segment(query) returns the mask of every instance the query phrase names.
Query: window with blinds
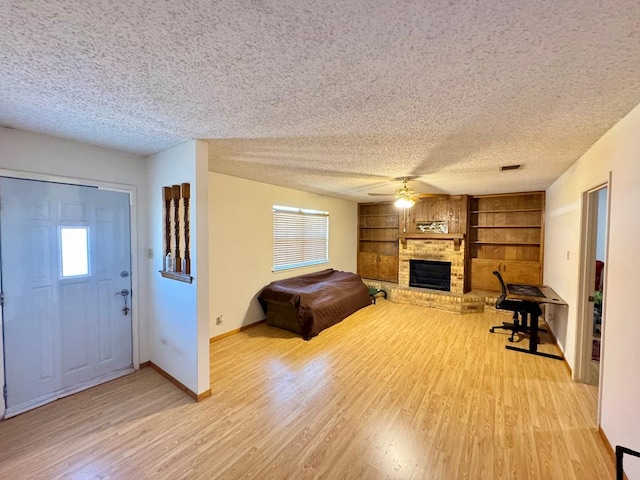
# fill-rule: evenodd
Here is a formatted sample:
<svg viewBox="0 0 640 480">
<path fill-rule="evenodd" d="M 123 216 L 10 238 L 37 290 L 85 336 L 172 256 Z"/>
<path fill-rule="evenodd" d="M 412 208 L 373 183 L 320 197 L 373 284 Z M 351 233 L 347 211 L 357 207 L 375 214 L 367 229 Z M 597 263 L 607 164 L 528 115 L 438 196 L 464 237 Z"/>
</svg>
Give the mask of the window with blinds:
<svg viewBox="0 0 640 480">
<path fill-rule="evenodd" d="M 324 263 L 328 263 L 328 236 L 329 216 L 328 212 L 310 210 L 273 205 L 273 271 L 277 271 Z"/>
</svg>

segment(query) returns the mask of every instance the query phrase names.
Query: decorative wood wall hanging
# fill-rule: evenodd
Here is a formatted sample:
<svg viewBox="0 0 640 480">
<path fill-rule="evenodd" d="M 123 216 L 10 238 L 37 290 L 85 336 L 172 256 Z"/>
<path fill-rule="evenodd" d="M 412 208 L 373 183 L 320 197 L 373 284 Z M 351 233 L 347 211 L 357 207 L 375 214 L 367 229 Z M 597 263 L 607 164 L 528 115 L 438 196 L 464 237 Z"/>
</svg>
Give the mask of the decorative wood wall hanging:
<svg viewBox="0 0 640 480">
<path fill-rule="evenodd" d="M 164 248 L 163 269 L 160 273 L 165 277 L 189 283 L 193 280 L 191 273 L 189 217 L 190 183 L 181 183 L 183 184 L 163 187 L 164 213 Z"/>
</svg>

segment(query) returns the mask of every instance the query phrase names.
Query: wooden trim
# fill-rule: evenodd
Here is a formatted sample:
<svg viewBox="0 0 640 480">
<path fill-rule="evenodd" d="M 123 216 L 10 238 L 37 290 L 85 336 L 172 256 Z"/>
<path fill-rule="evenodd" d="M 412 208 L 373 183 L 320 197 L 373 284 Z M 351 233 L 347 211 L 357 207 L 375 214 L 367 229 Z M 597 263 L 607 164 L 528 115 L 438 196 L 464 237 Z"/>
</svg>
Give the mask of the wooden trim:
<svg viewBox="0 0 640 480">
<path fill-rule="evenodd" d="M 464 239 L 465 234 L 461 233 L 455 234 L 433 233 L 422 233 L 424 234 L 419 234 L 401 235 L 400 238 L 403 239 L 410 239 L 414 240 L 429 239 L 443 240 Z"/>
<path fill-rule="evenodd" d="M 241 332 L 259 325 L 265 323 L 267 319 L 264 319 L 259 321 L 230 331 L 214 337 L 210 337 L 210 344 L 222 339 Z"/>
<path fill-rule="evenodd" d="M 598 433 L 604 444 L 606 448 L 611 456 L 615 465 L 616 462 L 616 455 L 615 451 L 603 430 L 601 426 L 598 426 Z M 628 479 L 627 475 L 623 472 L 623 478 L 624 480 L 628 480 Z"/>
<path fill-rule="evenodd" d="M 151 363 L 150 361 L 146 361 L 139 364 L 139 369 L 146 368 L 146 367 L 150 367 Z"/>
<path fill-rule="evenodd" d="M 507 196 L 530 195 L 544 195 L 546 191 L 525 191 L 523 192 L 503 193 L 475 195 L 472 196 L 475 198 L 482 198 L 501 197 Z"/>
<path fill-rule="evenodd" d="M 212 393 L 211 389 L 209 389 L 204 392 L 201 393 L 196 396 L 196 402 L 199 402 L 211 396 L 212 394 Z"/>
<path fill-rule="evenodd" d="M 157 365 L 150 361 L 144 363 L 146 367 L 147 365 L 187 394 L 197 402 L 201 401 L 208 397 L 212 394 L 210 388 L 204 392 L 197 394 L 191 390 Z"/>
<path fill-rule="evenodd" d="M 541 208 L 516 208 L 512 209 L 498 209 L 476 210 L 471 210 L 470 212 L 471 214 L 488 213 L 503 213 L 526 212 L 541 212 L 544 210 Z M 505 228 L 505 226 L 497 227 L 498 228 Z"/>
<path fill-rule="evenodd" d="M 407 249 L 407 241 L 410 240 L 452 240 L 454 244 L 454 251 L 460 251 L 461 242 L 464 238 L 466 234 L 441 234 L 435 233 L 431 234 L 427 233 L 425 234 L 421 234 L 401 235 L 399 238 L 403 249 Z"/>
</svg>

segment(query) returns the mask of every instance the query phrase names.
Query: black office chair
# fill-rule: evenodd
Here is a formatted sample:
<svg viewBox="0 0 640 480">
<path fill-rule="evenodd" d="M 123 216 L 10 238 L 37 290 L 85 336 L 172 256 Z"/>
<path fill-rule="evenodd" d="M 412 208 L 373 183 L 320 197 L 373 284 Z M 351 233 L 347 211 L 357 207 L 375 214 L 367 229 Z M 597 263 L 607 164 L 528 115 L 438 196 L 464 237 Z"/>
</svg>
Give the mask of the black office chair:
<svg viewBox="0 0 640 480">
<path fill-rule="evenodd" d="M 529 315 L 534 315 L 539 316 L 542 312 L 538 303 L 519 300 L 506 300 L 507 290 L 503 279 L 498 271 L 492 272 L 500 282 L 502 293 L 498 298 L 495 305 L 496 309 L 511 311 L 513 312 L 513 323 L 503 322 L 502 325 L 497 325 L 490 328 L 490 332 L 494 333 L 496 329 L 510 330 L 511 334 L 509 338 L 510 343 L 514 341 L 516 333 L 530 333 L 528 322 Z"/>
</svg>

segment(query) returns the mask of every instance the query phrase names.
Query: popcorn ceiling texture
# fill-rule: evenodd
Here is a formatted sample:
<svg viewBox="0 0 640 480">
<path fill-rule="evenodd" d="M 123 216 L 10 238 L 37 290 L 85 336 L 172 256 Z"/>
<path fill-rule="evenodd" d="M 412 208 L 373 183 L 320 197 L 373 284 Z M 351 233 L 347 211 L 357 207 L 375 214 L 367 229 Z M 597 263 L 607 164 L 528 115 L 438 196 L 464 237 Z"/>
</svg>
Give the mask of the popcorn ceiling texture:
<svg viewBox="0 0 640 480">
<path fill-rule="evenodd" d="M 210 140 L 211 171 L 364 202 L 368 192 L 393 192 L 398 184 L 389 182 L 394 176 L 419 175 L 410 185 L 420 192 L 479 193 L 545 189 L 640 100 L 640 2 L 625 0 L 516 0 L 507 2 L 495 0 L 376 0 L 163 1 L 139 0 L 1 0 L 0 5 L 0 124 L 136 153 L 148 155 L 195 138 Z M 521 171 L 498 173 L 499 165 L 523 163 Z"/>
</svg>

